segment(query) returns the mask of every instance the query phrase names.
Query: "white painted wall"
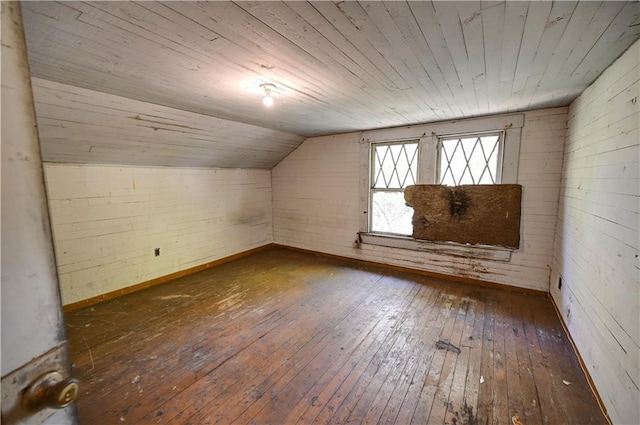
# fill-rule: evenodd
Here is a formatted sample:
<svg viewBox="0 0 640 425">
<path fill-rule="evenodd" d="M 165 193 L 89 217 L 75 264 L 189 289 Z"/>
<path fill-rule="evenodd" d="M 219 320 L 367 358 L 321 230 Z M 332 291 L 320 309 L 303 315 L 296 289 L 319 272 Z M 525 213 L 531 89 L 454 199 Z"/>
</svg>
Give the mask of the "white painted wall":
<svg viewBox="0 0 640 425">
<path fill-rule="evenodd" d="M 551 294 L 556 302 L 614 423 L 619 424 L 640 424 L 640 337 L 639 210 L 640 100 L 640 41 L 633 46 L 570 106 L 556 234 Z M 563 278 L 562 290 L 557 287 L 559 275 Z"/>
<path fill-rule="evenodd" d="M 45 164 L 45 173 L 52 220 L 59 275 L 64 305 L 75 302 L 209 262 L 272 242 L 272 226 L 271 183 L 270 170 L 211 169 Z M 157 247 L 161 248 L 161 255 L 155 258 L 153 250 Z"/>
<path fill-rule="evenodd" d="M 354 246 L 361 213 L 359 201 L 360 133 L 310 138 L 273 169 L 274 237 L 276 243 L 333 254 L 458 276 L 547 291 L 552 255 L 564 140 L 566 129 L 567 107 L 526 112 L 522 133 L 519 170 L 517 182 L 523 186 L 523 212 L 520 250 L 514 253 L 509 263 L 449 256 L 369 245 L 359 249 Z"/>
</svg>

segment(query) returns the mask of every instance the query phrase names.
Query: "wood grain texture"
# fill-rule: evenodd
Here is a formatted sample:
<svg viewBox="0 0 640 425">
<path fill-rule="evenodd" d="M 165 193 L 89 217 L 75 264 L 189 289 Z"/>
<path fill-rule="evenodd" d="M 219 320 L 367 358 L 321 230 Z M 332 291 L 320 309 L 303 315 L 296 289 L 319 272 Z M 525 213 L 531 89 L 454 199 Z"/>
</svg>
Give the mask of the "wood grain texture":
<svg viewBox="0 0 640 425">
<path fill-rule="evenodd" d="M 576 355 L 577 359 L 582 370 L 601 410 L 603 413 L 609 425 L 612 425 L 613 423 L 607 411 L 607 408 L 595 384 L 587 366 L 570 332 L 565 323 L 562 313 L 558 307 L 553 297 L 549 293 L 549 299 L 550 299 L 563 328 L 563 329 L 567 336 L 573 350 Z"/>
<path fill-rule="evenodd" d="M 43 161 L 54 163 L 113 164 L 124 165 L 225 168 L 270 169 L 299 145 L 304 138 L 297 135 L 157 105 L 40 79 L 33 78 L 35 104 Z"/>
<path fill-rule="evenodd" d="M 295 247 L 276 244 L 271 245 L 275 247 L 303 252 L 315 255 L 319 255 L 343 261 L 349 261 L 356 262 L 360 264 L 368 266 L 384 268 L 396 271 L 420 275 L 436 279 L 450 280 L 456 282 L 463 283 L 508 291 L 511 291 L 534 296 L 547 297 L 549 292 L 544 291 L 518 287 L 513 285 L 507 285 L 481 280 L 458 276 L 436 273 L 423 270 L 383 263 L 351 258 L 322 252 L 308 250 Z"/>
<path fill-rule="evenodd" d="M 81 421 L 88 423 L 115 424 L 123 423 L 263 423 L 385 423 L 509 423 L 515 414 L 526 420 L 527 425 L 569 423 L 577 417 L 583 425 L 605 423 L 548 299 L 451 282 L 282 249 L 274 248 L 186 277 L 67 314 L 67 324 L 73 358 L 84 387 L 77 405 Z M 461 353 L 436 348 L 436 341 L 445 341 L 459 348 Z"/>
<path fill-rule="evenodd" d="M 639 163 L 640 151 L 640 44 L 636 43 L 622 56 L 587 90 L 570 107 L 563 167 L 550 292 L 600 394 L 613 423 L 635 423 L 640 421 L 640 406 L 637 401 L 640 396 L 640 323 L 637 316 L 640 309 L 639 211 L 640 179 Z"/>
<path fill-rule="evenodd" d="M 184 270 L 173 273 L 110 292 L 65 305 L 63 309 L 66 314 L 76 310 L 87 307 L 132 293 L 136 292 L 189 275 L 208 269 L 215 266 L 259 252 L 272 246 L 274 244 L 269 244 L 249 250 Z"/>
<path fill-rule="evenodd" d="M 27 2 L 23 4 L 31 70 L 35 77 L 173 108 L 307 136 L 313 136 L 568 105 L 638 38 L 639 2 L 515 2 L 403 2 L 79 2 L 67 2 Z M 264 108 L 260 101 L 264 94 L 259 85 L 266 82 L 276 84 L 274 108 Z"/>
<path fill-rule="evenodd" d="M 368 167 L 367 150 L 361 147 L 362 132 L 308 139 L 273 169 L 274 242 L 278 244 L 437 273 L 470 278 L 543 291 L 549 291 L 549 267 L 551 263 L 562 165 L 562 153 L 566 128 L 566 107 L 524 112 L 519 156 L 515 158 L 519 163 L 517 175 L 514 182 L 523 186 L 522 220 L 520 249 L 513 252 L 509 262 L 473 258 L 371 245 L 358 247 L 355 241 L 363 223 L 362 199 L 367 203 L 368 168 L 362 172 L 362 162 Z M 461 120 L 460 125 L 467 129 L 474 124 L 474 120 Z"/>
<path fill-rule="evenodd" d="M 73 303 L 176 273 L 261 246 L 272 242 L 272 209 L 270 171 L 163 167 L 142 167 L 45 164 L 45 178 L 53 228 L 58 273 L 64 305 Z M 160 248 L 160 256 L 155 256 L 155 248 Z"/>
</svg>

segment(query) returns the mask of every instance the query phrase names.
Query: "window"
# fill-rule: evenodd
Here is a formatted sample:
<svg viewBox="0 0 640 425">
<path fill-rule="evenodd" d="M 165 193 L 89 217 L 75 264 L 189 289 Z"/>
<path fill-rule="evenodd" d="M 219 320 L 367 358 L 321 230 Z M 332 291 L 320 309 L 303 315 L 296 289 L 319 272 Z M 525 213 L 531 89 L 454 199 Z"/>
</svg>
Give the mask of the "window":
<svg viewBox="0 0 640 425">
<path fill-rule="evenodd" d="M 372 144 L 371 149 L 372 164 L 371 169 L 371 231 L 375 232 L 390 233 L 406 235 L 412 233 L 411 221 L 413 209 L 405 205 L 404 196 L 404 188 L 410 185 L 415 185 L 417 181 L 418 169 L 418 140 L 404 142 Z"/>
<path fill-rule="evenodd" d="M 500 171 L 502 147 L 502 132 L 486 134 L 472 134 L 441 137 L 438 143 L 439 167 L 438 180 L 439 184 L 451 186 L 474 184 L 495 184 L 500 183 Z"/>
<path fill-rule="evenodd" d="M 361 233 L 373 233 L 399 237 L 411 236 L 413 229 L 411 221 L 414 210 L 404 204 L 404 187 L 416 184 L 437 184 L 452 185 L 516 183 L 521 128 L 523 124 L 523 116 L 519 114 L 421 125 L 364 132 L 362 138 L 363 160 L 362 165 L 364 186 L 362 195 L 364 216 L 361 222 Z"/>
<path fill-rule="evenodd" d="M 413 209 L 405 205 L 404 188 L 417 183 L 420 170 L 429 159 L 419 156 L 420 138 L 407 141 L 371 143 L 371 168 L 370 211 L 371 220 L 369 228 L 371 232 L 410 236 L 413 230 L 412 223 Z M 485 133 L 437 137 L 438 176 L 437 183 L 445 185 L 480 184 L 494 184 L 500 182 L 500 161 L 502 132 Z"/>
</svg>

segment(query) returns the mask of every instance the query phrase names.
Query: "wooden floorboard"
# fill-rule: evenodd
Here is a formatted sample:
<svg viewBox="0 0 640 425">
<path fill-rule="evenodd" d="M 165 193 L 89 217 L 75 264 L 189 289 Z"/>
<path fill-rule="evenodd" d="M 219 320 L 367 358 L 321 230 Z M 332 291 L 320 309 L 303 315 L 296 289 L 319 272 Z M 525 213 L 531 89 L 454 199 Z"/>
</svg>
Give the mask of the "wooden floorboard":
<svg viewBox="0 0 640 425">
<path fill-rule="evenodd" d="M 453 282 L 279 248 L 275 248 L 65 315 L 71 352 L 82 391 L 77 403 L 81 424 L 435 424 L 462 425 L 511 424 L 515 415 L 525 424 L 606 424 L 549 300 L 541 297 Z"/>
</svg>

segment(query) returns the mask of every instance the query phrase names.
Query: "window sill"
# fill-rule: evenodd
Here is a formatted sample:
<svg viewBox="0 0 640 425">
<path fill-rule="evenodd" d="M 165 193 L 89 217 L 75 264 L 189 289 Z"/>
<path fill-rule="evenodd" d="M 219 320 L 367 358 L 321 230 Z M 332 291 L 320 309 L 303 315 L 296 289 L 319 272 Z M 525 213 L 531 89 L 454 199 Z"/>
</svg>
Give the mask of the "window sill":
<svg viewBox="0 0 640 425">
<path fill-rule="evenodd" d="M 451 242 L 444 242 L 440 243 L 424 241 L 405 236 L 362 232 L 358 233 L 360 243 L 374 245 L 417 251 L 430 252 L 435 254 L 506 262 L 510 262 L 512 250 L 511 249 L 495 246 L 477 246 L 467 245 Z"/>
</svg>

